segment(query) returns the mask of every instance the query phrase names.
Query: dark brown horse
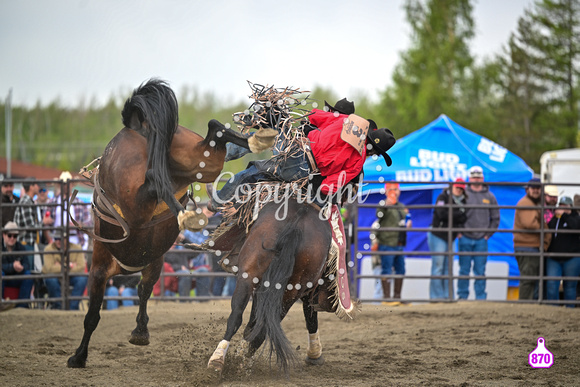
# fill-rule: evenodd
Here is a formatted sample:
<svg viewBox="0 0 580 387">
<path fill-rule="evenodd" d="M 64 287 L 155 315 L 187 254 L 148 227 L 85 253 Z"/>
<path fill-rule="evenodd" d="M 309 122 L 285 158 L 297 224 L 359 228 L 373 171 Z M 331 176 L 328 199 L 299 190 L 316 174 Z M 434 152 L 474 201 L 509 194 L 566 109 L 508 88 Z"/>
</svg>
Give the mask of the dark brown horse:
<svg viewBox="0 0 580 387">
<path fill-rule="evenodd" d="M 149 345 L 147 302 L 159 277 L 163 263 L 163 255 L 170 247 L 178 235 L 180 228 L 201 229 L 208 220 L 198 212 L 184 210 L 187 186 L 193 182 L 213 182 L 222 170 L 228 141 L 248 148 L 247 139 L 216 121 L 211 119 L 206 139 L 178 124 L 178 107 L 174 93 L 163 81 L 151 80 L 136 89 L 131 97 L 126 101 L 122 114 L 124 127 L 108 144 L 102 156 L 98 170 L 93 176 L 95 187 L 93 201 L 96 216 L 94 233 L 95 237 L 92 264 L 89 277 L 89 306 L 84 322 L 84 334 L 80 345 L 68 362 L 69 367 L 84 367 L 87 359 L 89 340 L 100 319 L 100 311 L 107 281 L 114 275 L 141 271 L 142 279 L 138 287 L 139 307 L 136 327 L 131 334 L 130 343 L 137 345 Z"/>
<path fill-rule="evenodd" d="M 323 364 L 322 349 L 318 335 L 318 311 L 335 312 L 330 291 L 333 279 L 332 270 L 326 265 L 332 238 L 330 223 L 319 216 L 319 209 L 309 204 L 298 202 L 294 199 L 288 199 L 288 208 L 287 215 L 284 219 L 278 220 L 276 214 L 280 205 L 272 202 L 264 206 L 247 234 L 243 233 L 238 239 L 238 245 L 226 247 L 233 252 L 239 251 L 239 255 L 233 254 L 233 260 L 237 259 L 237 284 L 231 300 L 232 310 L 227 322 L 227 328 L 224 336 L 211 357 L 208 364 L 209 369 L 221 375 L 225 362 L 225 358 L 230 341 L 242 324 L 242 315 L 250 299 L 253 299 L 250 318 L 244 332 L 244 338 L 249 344 L 247 356 L 252 356 L 265 340 L 269 340 L 269 356 L 276 354 L 278 364 L 284 372 L 296 360 L 296 353 L 281 328 L 281 322 L 294 303 L 301 299 L 309 337 L 306 362 L 310 364 Z M 220 242 L 219 236 L 215 242 Z"/>
</svg>

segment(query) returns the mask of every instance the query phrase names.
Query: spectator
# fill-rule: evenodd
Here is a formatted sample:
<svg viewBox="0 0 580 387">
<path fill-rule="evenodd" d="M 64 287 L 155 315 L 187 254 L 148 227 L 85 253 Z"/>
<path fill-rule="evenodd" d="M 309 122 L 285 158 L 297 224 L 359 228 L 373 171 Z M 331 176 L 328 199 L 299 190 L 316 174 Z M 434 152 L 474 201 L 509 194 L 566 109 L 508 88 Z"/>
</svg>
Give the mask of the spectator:
<svg viewBox="0 0 580 387">
<path fill-rule="evenodd" d="M 209 272 L 211 268 L 208 253 L 204 252 L 194 253 L 188 255 L 189 270 L 192 270 L 193 273 L 205 273 Z M 211 280 L 210 277 L 205 276 L 195 277 L 195 292 L 196 296 L 210 296 L 210 284 Z M 184 243 L 193 243 L 200 244 L 207 239 L 207 235 L 204 235 L 204 231 L 194 232 L 186 229 L 183 234 L 184 239 L 183 240 Z M 208 209 L 203 208 L 204 213 L 211 219 L 212 214 Z"/>
<path fill-rule="evenodd" d="M 192 253 L 184 249 L 178 244 L 182 242 L 183 236 L 181 233 L 169 251 L 167 251 L 164 258 L 166 263 L 168 263 L 172 266 L 173 272 L 180 274 L 190 274 L 190 263 L 189 263 Z M 190 297 L 190 291 L 191 293 L 193 279 L 189 276 L 177 276 L 179 297 Z M 186 302 L 184 299 L 180 302 Z"/>
<path fill-rule="evenodd" d="M 557 232 L 560 230 L 580 230 L 580 217 L 577 210 L 569 208 L 573 206 L 573 202 L 570 197 L 562 196 L 558 204 L 558 208 L 554 211 L 554 215 L 547 226 L 554 231 L 548 251 L 552 253 L 575 253 L 579 256 L 573 257 L 565 257 L 551 256 L 546 258 L 546 275 L 557 277 L 576 277 L 580 276 L 580 239 L 578 233 L 567 233 Z M 564 300 L 576 301 L 577 291 L 577 281 L 563 280 Z M 546 284 L 546 299 L 551 300 L 558 300 L 560 280 L 549 280 Z M 574 304 L 566 304 L 567 307 L 574 307 Z"/>
<path fill-rule="evenodd" d="M 17 241 L 18 233 L 18 227 L 15 222 L 10 221 L 3 227 L 2 253 L 2 276 L 9 275 L 26 275 L 31 274 L 31 269 L 30 264 L 25 255 L 11 255 L 10 252 L 23 252 L 27 250 Z M 7 280 L 2 279 L 2 293 L 4 294 L 4 287 L 19 287 L 19 292 L 18 299 L 30 299 L 34 281 L 32 279 L 16 280 L 11 279 Z M 17 307 L 27 308 L 28 304 L 17 304 Z"/>
<path fill-rule="evenodd" d="M 234 278 L 236 277 L 216 276 L 212 277 L 210 285 L 211 294 L 218 297 L 222 296 L 225 288 L 227 278 Z M 208 225 L 204 231 L 203 230 L 202 235 L 205 239 L 209 236 L 210 232 L 216 229 L 222 221 L 222 217 L 221 213 L 217 213 L 212 216 L 208 216 Z M 218 257 L 216 254 L 207 252 L 207 254 L 211 267 L 210 271 L 218 273 L 222 273 L 226 274 L 226 272 L 219 263 L 221 257 Z"/>
<path fill-rule="evenodd" d="M 140 280 L 140 276 L 130 275 L 117 275 L 110 279 L 109 280 L 105 293 L 106 297 L 138 297 L 138 292 L 137 287 Z M 121 305 L 124 307 L 138 305 L 138 301 L 130 299 L 123 299 L 122 303 L 118 300 L 106 300 L 106 309 L 109 310 L 117 309 Z"/>
<path fill-rule="evenodd" d="M 176 273 L 205 273 L 209 272 L 208 258 L 206 252 L 196 252 L 188 251 L 179 245 L 174 245 L 174 247 L 165 254 L 165 261 L 170 263 Z M 179 297 L 189 297 L 193 282 L 195 282 L 195 295 L 205 297 L 209 296 L 210 277 L 196 277 L 192 282 L 192 278 L 187 276 L 178 277 L 179 287 Z M 195 232 L 187 230 L 180 236 L 176 242 L 181 243 L 202 243 L 206 238 L 201 231 Z"/>
<path fill-rule="evenodd" d="M 222 294 L 222 296 L 231 297 L 233 294 L 235 290 L 237 282 L 237 276 L 227 276 L 226 279 L 224 287 Z"/>
<path fill-rule="evenodd" d="M 42 225 L 48 229 L 42 231 L 39 236 L 40 240 L 39 244 L 40 250 L 43 250 L 45 246 L 52 242 L 51 234 L 49 231 L 48 227 L 53 226 L 54 220 L 51 215 L 52 211 L 50 206 L 46 206 L 51 202 L 48 196 L 48 188 L 44 185 L 39 185 L 39 189 L 35 203 L 39 205 L 36 209 L 38 215 L 38 219 L 42 219 Z"/>
<path fill-rule="evenodd" d="M 176 295 L 178 291 L 178 278 L 175 276 L 171 276 L 170 273 L 174 273 L 172 266 L 168 262 L 164 262 L 163 265 L 162 271 L 165 275 L 164 276 L 164 296 L 168 296 L 172 297 Z M 161 277 L 154 286 L 153 291 L 154 296 L 161 296 Z"/>
<path fill-rule="evenodd" d="M 373 254 L 371 257 L 371 263 L 373 272 L 373 276 L 374 275 L 380 276 L 382 272 L 382 263 L 380 255 Z M 382 282 L 381 278 L 376 278 L 375 280 L 373 296 L 374 299 L 381 299 L 384 297 L 383 293 L 383 289 Z M 371 246 L 371 251 L 378 251 L 378 244 L 373 243 L 375 237 L 374 232 L 370 232 Z M 380 228 L 380 225 L 377 218 L 371 225 L 371 229 L 376 229 Z"/>
<path fill-rule="evenodd" d="M 453 249 L 449 244 L 449 231 L 436 231 L 436 229 L 452 227 L 454 229 L 463 228 L 466 220 L 465 209 L 464 205 L 466 204 L 465 183 L 462 178 L 457 178 L 451 189 L 451 193 L 447 188 L 437 197 L 433 214 L 432 229 L 428 234 L 428 241 L 429 247 L 432 253 L 446 253 Z M 449 298 L 449 280 L 440 278 L 432 278 L 430 281 L 430 299 L 442 299 Z M 442 255 L 432 255 L 432 259 L 431 276 L 444 276 L 449 274 L 449 255 L 446 254 Z M 454 230 L 451 235 L 451 241 L 461 234 Z M 450 223 L 448 206 L 452 204 L 452 218 Z"/>
<path fill-rule="evenodd" d="M 40 228 L 41 223 L 33 200 L 38 193 L 39 187 L 33 178 L 29 178 L 22 184 L 24 192 L 21 196 L 19 204 L 20 205 L 15 212 L 14 217 L 14 221 L 20 229 L 23 229 L 19 235 L 18 240 L 25 250 L 33 252 L 38 251 L 39 233 L 35 228 Z M 34 268 L 34 254 L 27 256 L 31 272 Z"/>
<path fill-rule="evenodd" d="M 56 230 L 52 236 L 53 242 L 48 245 L 45 249 L 43 271 L 44 274 L 64 273 L 64 270 L 69 270 L 69 273 L 84 273 L 86 268 L 86 263 L 83 252 L 72 252 L 69 250 L 80 250 L 81 246 L 77 244 L 68 242 L 66 236 L 63 239 L 63 234 L 61 230 Z M 73 297 L 79 297 L 83 295 L 87 285 L 88 277 L 84 276 L 74 276 L 70 275 L 69 279 Z M 56 298 L 61 297 L 61 278 L 56 278 L 45 278 L 45 282 L 50 298 Z M 80 300 L 70 300 L 70 310 L 79 310 Z M 61 309 L 61 302 L 59 301 L 53 303 L 53 309 Z M 66 254 L 68 253 L 69 259 L 68 268 L 63 269 L 63 263 L 66 263 Z"/>
<path fill-rule="evenodd" d="M 1 202 L 7 204 L 15 204 L 19 203 L 20 198 L 13 193 L 14 183 L 5 179 L 1 181 L 1 191 L 2 195 L 1 198 Z M 13 221 L 15 212 L 18 207 L 12 207 L 2 206 L 2 226 L 6 225 L 9 221 Z"/>
<path fill-rule="evenodd" d="M 66 213 L 62 214 L 62 207 L 61 205 L 54 207 L 54 228 L 65 227 L 65 225 L 61 223 L 61 219 L 68 220 L 70 229 L 69 242 L 81 245 L 83 250 L 87 250 L 89 247 L 89 239 L 87 235 L 75 227 L 70 219 L 67 215 L 66 207 L 69 203 L 70 197 L 72 194 L 72 188 L 71 184 L 67 184 L 67 181 L 72 179 L 72 175 L 66 171 L 60 174 L 59 180 L 63 182 L 61 186 L 63 188 L 57 188 L 53 202 L 59 204 L 63 202 L 63 197 L 67 198 L 64 205 Z M 80 199 L 76 198 L 72 204 L 73 211 L 71 214 L 81 227 L 89 228 L 93 226 L 93 222 L 90 210 L 90 206 L 85 205 Z"/>
<path fill-rule="evenodd" d="M 400 192 L 400 188 L 398 183 L 385 183 L 385 189 L 386 199 L 385 206 L 379 207 L 376 212 L 379 228 L 395 228 L 397 227 L 406 229 L 412 227 L 412 222 L 408 217 L 408 210 L 399 202 Z M 371 247 L 372 251 L 391 252 L 402 252 L 406 244 L 407 231 L 382 231 L 376 230 L 371 235 L 372 242 Z M 405 274 L 405 259 L 404 255 L 387 254 L 381 256 L 381 275 L 391 275 L 394 267 L 395 274 L 401 275 Z M 403 278 L 398 278 L 394 280 L 394 286 L 393 299 L 400 299 L 403 282 Z M 391 299 L 390 279 L 385 278 L 381 280 L 383 291 L 383 298 L 387 299 Z M 395 305 L 401 304 L 398 301 Z"/>
<path fill-rule="evenodd" d="M 465 229 L 458 241 L 458 252 L 470 252 L 474 255 L 459 255 L 459 275 L 468 276 L 472 269 L 475 276 L 485 276 L 487 257 L 488 245 L 488 241 L 498 227 L 500 220 L 500 213 L 499 208 L 492 208 L 498 205 L 496 198 L 487 185 L 483 184 L 484 178 L 483 169 L 479 166 L 475 166 L 470 169 L 469 176 L 470 185 L 466 187 L 466 205 L 479 207 L 466 208 L 466 216 Z M 475 299 L 480 300 L 486 300 L 486 279 L 475 279 L 474 283 Z M 469 279 L 457 279 L 458 299 L 467 299 L 469 295 Z M 470 231 L 469 228 L 482 229 L 488 229 L 485 231 Z"/>
<path fill-rule="evenodd" d="M 544 188 L 544 200 L 545 206 L 551 207 L 555 207 L 558 202 L 558 190 L 556 186 L 552 185 L 546 185 Z M 555 209 L 553 208 L 544 208 L 544 220 L 547 225 L 554 215 Z"/>
<path fill-rule="evenodd" d="M 513 237 L 517 263 L 521 276 L 539 276 L 540 270 L 540 257 L 537 255 L 540 251 L 540 247 L 548 247 L 550 238 L 549 234 L 544 235 L 544 246 L 542 246 L 541 235 L 540 230 L 542 226 L 542 217 L 540 208 L 535 209 L 523 208 L 517 207 L 531 207 L 540 205 L 541 195 L 541 184 L 539 178 L 532 178 L 528 183 L 526 190 L 526 195 L 518 201 L 515 212 Z M 521 279 L 519 285 L 519 300 L 525 300 L 538 299 L 538 280 Z M 536 231 L 534 232 L 518 232 L 514 230 Z"/>
</svg>

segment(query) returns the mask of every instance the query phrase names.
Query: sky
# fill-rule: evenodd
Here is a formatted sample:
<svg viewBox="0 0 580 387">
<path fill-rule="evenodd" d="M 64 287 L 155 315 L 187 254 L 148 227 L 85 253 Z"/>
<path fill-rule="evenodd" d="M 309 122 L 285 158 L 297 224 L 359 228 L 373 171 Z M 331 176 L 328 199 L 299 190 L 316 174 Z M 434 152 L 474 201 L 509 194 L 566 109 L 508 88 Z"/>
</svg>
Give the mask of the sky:
<svg viewBox="0 0 580 387">
<path fill-rule="evenodd" d="M 393 70 L 410 43 L 410 28 L 405 18 L 402 0 L 338 0 L 328 1 L 204 0 L 0 0 L 0 98 L 5 99 L 12 89 L 12 104 L 18 106 L 46 105 L 58 98 L 64 106 L 74 106 L 95 102 L 102 105 L 111 95 L 120 98 L 149 78 L 158 77 L 168 81 L 179 97 L 185 86 L 204 95 L 210 93 L 224 103 L 250 102 L 247 81 L 278 87 L 290 86 L 306 91 L 318 86 L 331 89 L 341 97 L 364 94 L 374 100 L 390 84 Z M 534 0 L 476 0 L 474 8 L 476 35 L 472 45 L 472 54 L 478 59 L 498 53 L 516 27 L 518 19 Z"/>
</svg>

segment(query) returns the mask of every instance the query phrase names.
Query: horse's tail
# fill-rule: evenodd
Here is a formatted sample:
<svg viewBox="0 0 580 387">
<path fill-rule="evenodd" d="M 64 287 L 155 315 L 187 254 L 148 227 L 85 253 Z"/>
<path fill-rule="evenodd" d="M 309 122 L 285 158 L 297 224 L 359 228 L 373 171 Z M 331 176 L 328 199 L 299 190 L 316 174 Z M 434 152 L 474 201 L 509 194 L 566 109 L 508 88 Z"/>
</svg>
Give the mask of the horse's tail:
<svg viewBox="0 0 580 387">
<path fill-rule="evenodd" d="M 169 170 L 169 155 L 171 143 L 178 126 L 178 104 L 175 94 L 165 81 L 157 79 L 151 79 L 135 89 L 132 95 L 125 103 L 122 113 L 123 123 L 126 127 L 141 131 L 147 139 L 148 145 L 148 170 L 146 176 L 151 182 L 159 200 L 173 196 L 173 190 L 172 181 Z M 139 127 L 132 127 L 132 117 L 135 112 L 139 121 Z"/>
<path fill-rule="evenodd" d="M 264 274 L 261 283 L 254 295 L 253 303 L 256 303 L 255 325 L 246 339 L 250 342 L 259 337 L 266 337 L 269 342 L 269 357 L 275 352 L 277 357 L 277 363 L 284 372 L 288 372 L 288 366 L 296 361 L 296 354 L 281 326 L 281 321 L 283 317 L 283 297 L 288 285 L 288 281 L 294 271 L 295 259 L 303 238 L 302 228 L 299 223 L 307 211 L 307 207 L 301 207 L 298 211 L 295 219 L 288 223 L 279 235 L 274 249 L 275 255 L 270 265 Z"/>
</svg>

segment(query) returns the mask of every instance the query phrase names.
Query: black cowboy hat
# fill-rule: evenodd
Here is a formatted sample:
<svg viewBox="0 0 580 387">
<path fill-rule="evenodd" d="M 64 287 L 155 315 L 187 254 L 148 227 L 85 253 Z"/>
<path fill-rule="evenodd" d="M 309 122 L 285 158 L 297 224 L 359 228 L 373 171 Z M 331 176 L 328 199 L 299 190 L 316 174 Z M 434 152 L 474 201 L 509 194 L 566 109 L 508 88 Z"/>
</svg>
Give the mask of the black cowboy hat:
<svg viewBox="0 0 580 387">
<path fill-rule="evenodd" d="M 344 98 L 336 102 L 335 106 L 330 105 L 326 100 L 325 102 L 325 106 L 332 110 L 337 111 L 342 114 L 351 115 L 349 114 L 354 114 L 355 110 L 354 102 L 351 102 Z"/>
<path fill-rule="evenodd" d="M 396 140 L 393 134 L 390 130 L 386 128 L 382 128 L 378 129 L 376 123 L 372 120 L 369 119 L 369 128 L 367 136 L 368 141 L 377 152 L 382 155 L 386 162 L 387 166 L 392 166 L 392 160 L 386 152 L 395 144 Z"/>
</svg>

